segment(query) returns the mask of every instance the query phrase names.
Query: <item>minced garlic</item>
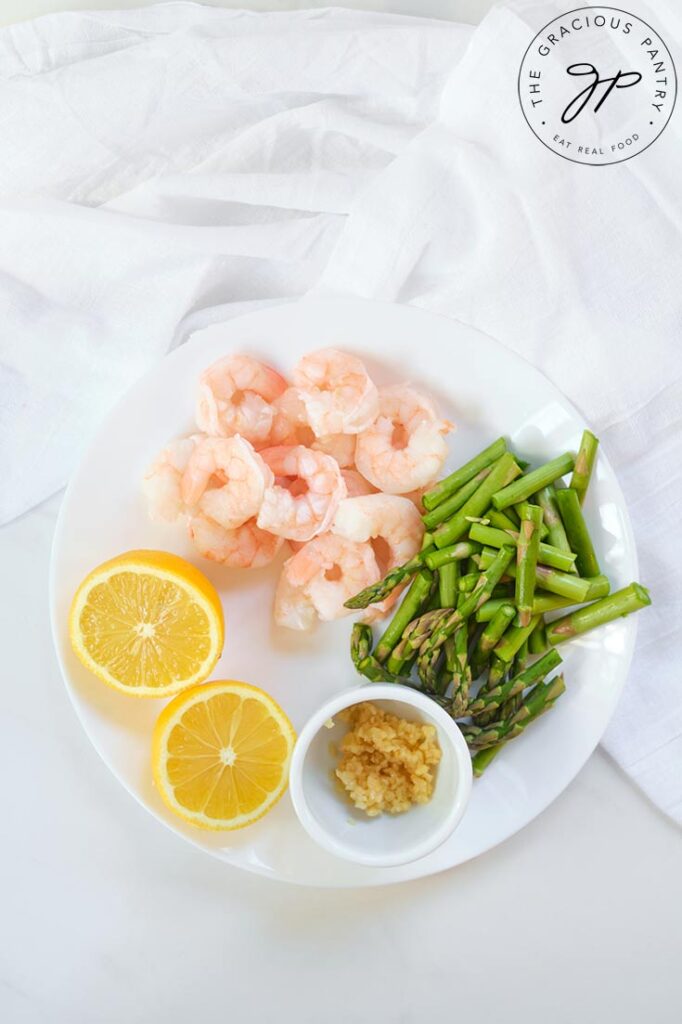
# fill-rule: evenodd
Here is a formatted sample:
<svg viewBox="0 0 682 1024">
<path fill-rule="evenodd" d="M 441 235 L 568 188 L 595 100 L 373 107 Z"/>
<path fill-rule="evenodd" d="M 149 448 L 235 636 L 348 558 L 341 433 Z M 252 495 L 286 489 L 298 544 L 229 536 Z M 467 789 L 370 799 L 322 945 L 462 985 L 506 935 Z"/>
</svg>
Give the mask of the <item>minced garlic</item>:
<svg viewBox="0 0 682 1024">
<path fill-rule="evenodd" d="M 368 701 L 345 709 L 338 717 L 349 724 L 350 729 L 341 742 L 341 757 L 335 773 L 355 806 L 371 817 L 384 812 L 395 814 L 408 810 L 414 803 L 426 803 L 432 796 L 434 785 L 434 770 L 440 761 L 441 755 L 434 726 L 401 719 Z"/>
</svg>

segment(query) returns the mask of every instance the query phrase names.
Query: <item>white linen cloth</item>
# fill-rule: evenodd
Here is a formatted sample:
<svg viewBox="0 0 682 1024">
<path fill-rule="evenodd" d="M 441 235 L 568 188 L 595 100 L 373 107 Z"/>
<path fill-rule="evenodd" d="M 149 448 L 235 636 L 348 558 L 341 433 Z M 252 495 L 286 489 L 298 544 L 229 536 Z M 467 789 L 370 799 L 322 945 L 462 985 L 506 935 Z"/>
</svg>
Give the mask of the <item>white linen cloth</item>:
<svg viewBox="0 0 682 1024">
<path fill-rule="evenodd" d="M 677 342 L 682 315 L 679 177 L 682 152 L 678 117 L 649 150 L 624 164 L 592 169 L 562 160 L 535 141 L 521 118 L 515 87 L 518 64 L 531 35 L 567 5 L 522 2 L 493 10 L 478 29 L 427 20 L 336 10 L 257 15 L 180 3 L 133 11 L 50 16 L 0 32 L 0 122 L 4 128 L 0 169 L 0 304 L 3 315 L 0 368 L 0 522 L 8 521 L 63 485 L 104 412 L 139 374 L 197 326 L 234 315 L 258 303 L 290 299 L 308 292 L 357 294 L 433 308 L 484 330 L 540 367 L 578 406 L 599 434 L 625 489 L 638 541 L 642 578 L 651 588 L 655 604 L 641 619 L 636 662 L 604 746 L 662 809 L 682 822 L 682 694 L 675 657 L 680 647 L 680 445 L 682 390 Z M 659 3 L 655 14 L 630 0 L 629 9 L 656 23 L 670 44 L 682 38 L 679 16 Z"/>
</svg>

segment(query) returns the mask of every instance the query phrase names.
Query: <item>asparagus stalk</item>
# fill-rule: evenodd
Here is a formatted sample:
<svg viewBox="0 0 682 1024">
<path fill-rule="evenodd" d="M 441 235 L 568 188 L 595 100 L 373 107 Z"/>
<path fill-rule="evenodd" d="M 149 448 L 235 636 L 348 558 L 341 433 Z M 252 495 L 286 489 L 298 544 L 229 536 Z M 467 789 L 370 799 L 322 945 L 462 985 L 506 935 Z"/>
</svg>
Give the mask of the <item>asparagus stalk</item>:
<svg viewBox="0 0 682 1024">
<path fill-rule="evenodd" d="M 458 591 L 457 585 L 460 571 L 460 561 L 449 561 L 438 570 L 438 585 L 439 603 L 442 608 L 456 606 Z"/>
<path fill-rule="evenodd" d="M 536 590 L 535 597 L 533 603 L 533 615 L 542 615 L 548 612 L 563 609 L 577 603 L 571 599 L 559 595 Z"/>
<path fill-rule="evenodd" d="M 430 595 L 433 581 L 433 575 L 430 571 L 422 569 L 415 577 L 409 589 L 379 641 L 374 652 L 375 658 L 381 663 L 386 662 L 391 652 L 399 641 L 405 628 L 417 616 Z"/>
<path fill-rule="evenodd" d="M 561 518 L 556 500 L 556 490 L 552 484 L 539 490 L 534 498 L 543 510 L 543 517 L 548 529 L 547 539 L 550 545 L 566 553 L 572 553 Z"/>
<path fill-rule="evenodd" d="M 466 594 L 471 592 L 478 581 L 480 577 L 480 572 L 473 572 L 459 577 L 457 589 L 459 594 Z"/>
<path fill-rule="evenodd" d="M 516 610 L 513 604 L 503 603 L 481 634 L 476 645 L 472 658 L 472 674 L 475 678 L 480 674 L 489 657 L 490 653 L 499 641 L 516 614 Z"/>
<path fill-rule="evenodd" d="M 545 655 L 518 675 L 514 676 L 490 689 L 480 693 L 477 697 L 469 706 L 469 712 L 473 717 L 477 717 L 483 712 L 495 711 L 512 697 L 538 682 L 542 682 L 550 671 L 561 663 L 561 659 L 555 649 L 550 649 Z"/>
<path fill-rule="evenodd" d="M 486 623 L 490 622 L 501 608 L 513 602 L 508 595 L 507 597 L 493 598 L 487 601 L 484 605 L 479 608 L 475 614 L 476 621 L 480 623 Z"/>
<path fill-rule="evenodd" d="M 481 545 L 470 541 L 463 541 L 438 550 L 432 550 L 424 553 L 423 560 L 426 566 L 433 571 L 439 570 L 444 566 L 451 562 L 461 561 L 469 557 L 474 554 L 478 554 L 481 549 Z"/>
<path fill-rule="evenodd" d="M 440 613 L 437 620 L 429 620 L 428 615 L 423 615 L 411 623 L 405 631 L 399 646 L 401 657 L 408 657 L 412 651 L 419 650 L 421 667 L 426 673 L 426 678 L 433 679 L 442 645 L 448 636 L 452 635 L 460 624 L 466 621 L 488 598 L 492 590 L 503 574 L 513 555 L 513 548 L 502 548 L 496 555 L 491 564 L 480 576 L 478 581 L 471 593 L 464 596 L 462 601 L 454 611 Z"/>
<path fill-rule="evenodd" d="M 652 603 L 648 590 L 637 582 L 633 582 L 628 586 L 603 599 L 576 610 L 568 615 L 549 624 L 547 628 L 547 640 L 552 645 L 556 645 L 621 617 L 632 613 Z"/>
<path fill-rule="evenodd" d="M 495 647 L 495 653 L 504 662 L 510 663 L 521 647 L 528 639 L 530 635 L 539 621 L 539 617 L 532 617 L 526 626 L 516 625 L 510 627 Z"/>
<path fill-rule="evenodd" d="M 589 601 L 591 597 L 602 594 L 604 590 L 608 593 L 608 581 L 602 574 L 592 580 L 584 580 L 580 577 L 551 568 L 546 565 L 539 565 L 536 570 L 536 586 L 541 589 L 568 599 L 570 604 L 581 604 L 585 601 Z M 480 567 L 484 570 L 493 563 L 495 552 L 492 548 L 483 548 L 479 556 Z M 516 569 L 515 565 L 508 565 L 506 572 L 511 577 L 516 578 Z"/>
<path fill-rule="evenodd" d="M 372 646 L 372 630 L 367 624 L 359 623 L 355 623 L 352 628 L 350 645 L 351 653 L 351 658 L 356 668 L 360 671 L 359 666 L 363 659 L 371 654 Z"/>
<path fill-rule="evenodd" d="M 540 542 L 540 529 L 542 522 L 542 509 L 538 506 L 526 503 L 522 509 L 520 529 L 517 551 L 516 581 L 515 596 L 519 615 L 519 619 L 521 627 L 527 627 L 531 620 Z"/>
<path fill-rule="evenodd" d="M 566 690 L 563 676 L 559 675 L 548 683 L 538 683 L 523 700 L 513 716 L 495 722 L 484 728 L 464 727 L 463 732 L 471 749 L 481 751 L 496 747 L 500 748 L 504 743 L 516 737 L 533 721 L 552 707 L 558 698 Z M 491 758 L 484 760 L 484 766 L 490 763 Z M 477 775 L 483 773 L 478 770 Z"/>
<path fill-rule="evenodd" d="M 570 453 L 565 453 L 498 490 L 492 496 L 492 503 L 497 510 L 503 510 L 522 501 L 527 499 L 536 492 L 572 470 L 574 466 L 574 456 Z"/>
<path fill-rule="evenodd" d="M 438 566 L 429 566 L 430 555 L 439 554 L 433 546 L 424 548 L 410 560 L 402 565 L 394 568 L 381 580 L 369 586 L 345 602 L 345 607 L 355 610 L 365 608 L 374 603 L 382 601 L 398 586 L 410 577 L 415 575 L 424 565 L 433 569 Z M 465 559 L 479 550 L 481 546 L 469 541 L 464 541 L 460 544 L 454 544 L 445 550 L 442 565 L 448 561 Z"/>
<path fill-rule="evenodd" d="M 422 499 L 424 507 L 430 511 L 449 498 L 482 470 L 490 466 L 507 451 L 506 441 L 501 437 L 468 462 L 445 478 L 424 494 Z"/>
<path fill-rule="evenodd" d="M 461 539 L 470 529 L 470 518 L 481 516 L 489 507 L 493 494 L 514 480 L 521 472 L 512 454 L 507 452 L 493 465 L 490 473 L 460 510 L 449 520 L 440 525 L 434 533 L 434 543 L 439 548 L 444 548 Z"/>
<path fill-rule="evenodd" d="M 608 579 L 605 575 L 599 575 L 589 580 L 590 585 L 587 597 L 587 601 L 593 601 L 607 596 L 610 591 L 610 583 Z"/>
<path fill-rule="evenodd" d="M 535 628 L 530 635 L 528 643 L 528 647 L 530 655 L 538 655 L 544 653 L 548 648 L 548 644 L 546 632 L 546 627 L 543 618 L 539 617 Z"/>
<path fill-rule="evenodd" d="M 523 501 L 516 504 L 515 508 L 519 516 L 520 523 L 523 522 L 525 516 L 528 508 L 530 507 L 530 503 L 527 501 Z M 544 522 L 543 518 L 539 528 L 540 536 L 540 540 L 544 540 L 548 535 L 548 529 Z"/>
<path fill-rule="evenodd" d="M 508 514 L 512 509 L 502 512 L 496 510 L 491 508 L 485 513 L 490 522 L 490 526 L 499 530 L 518 532 L 519 526 L 519 522 L 514 519 Z"/>
<path fill-rule="evenodd" d="M 580 504 L 583 504 L 589 484 L 596 459 L 599 441 L 589 430 L 585 430 L 582 435 L 581 441 L 569 487 L 576 491 Z"/>
<path fill-rule="evenodd" d="M 469 692 L 472 679 L 472 670 L 467 658 L 468 644 L 468 630 L 466 624 L 462 624 L 455 632 L 451 639 L 454 649 L 454 668 L 452 678 L 453 685 L 451 713 L 456 719 L 465 715 L 469 700 Z"/>
<path fill-rule="evenodd" d="M 492 466 L 488 466 L 481 470 L 469 481 L 446 500 L 422 516 L 425 527 L 431 530 L 453 516 L 469 499 L 477 489 L 480 484 L 490 473 Z"/>
<path fill-rule="evenodd" d="M 578 493 L 570 488 L 556 491 L 556 499 L 571 549 L 576 553 L 576 567 L 580 575 L 584 577 L 592 577 L 600 575 L 600 569 L 591 539 L 581 509 Z"/>
<path fill-rule="evenodd" d="M 477 543 L 498 548 L 513 541 L 518 544 L 519 531 L 515 529 L 502 529 L 473 523 L 469 532 L 469 538 Z M 572 571 L 576 556 L 571 552 L 563 551 L 540 541 L 538 555 L 538 559 L 542 564 L 568 572 Z M 528 509 L 534 507 L 527 504 Z"/>
</svg>

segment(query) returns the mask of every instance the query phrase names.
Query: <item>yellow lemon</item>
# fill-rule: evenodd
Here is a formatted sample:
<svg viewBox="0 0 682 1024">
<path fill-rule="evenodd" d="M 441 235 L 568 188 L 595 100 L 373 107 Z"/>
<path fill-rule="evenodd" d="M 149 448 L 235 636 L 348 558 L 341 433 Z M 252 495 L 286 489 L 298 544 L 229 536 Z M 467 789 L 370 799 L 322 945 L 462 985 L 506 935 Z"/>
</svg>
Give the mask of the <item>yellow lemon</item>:
<svg viewBox="0 0 682 1024">
<path fill-rule="evenodd" d="M 152 766 L 154 779 L 163 799 L 170 809 L 187 821 L 202 828 L 218 830 L 239 829 L 259 819 L 271 809 L 285 791 L 288 781 L 289 763 L 295 740 L 294 730 L 285 713 L 268 694 L 256 687 L 237 681 L 219 681 L 191 688 L 178 695 L 162 711 L 155 726 L 152 748 Z"/>
<path fill-rule="evenodd" d="M 81 583 L 72 602 L 69 621 L 70 639 L 75 652 L 86 667 L 107 684 L 126 694 L 148 697 L 161 697 L 171 695 L 208 677 L 221 654 L 224 638 L 224 620 L 218 593 L 208 579 L 188 561 L 168 552 L 139 550 L 125 553 L 97 567 Z"/>
</svg>

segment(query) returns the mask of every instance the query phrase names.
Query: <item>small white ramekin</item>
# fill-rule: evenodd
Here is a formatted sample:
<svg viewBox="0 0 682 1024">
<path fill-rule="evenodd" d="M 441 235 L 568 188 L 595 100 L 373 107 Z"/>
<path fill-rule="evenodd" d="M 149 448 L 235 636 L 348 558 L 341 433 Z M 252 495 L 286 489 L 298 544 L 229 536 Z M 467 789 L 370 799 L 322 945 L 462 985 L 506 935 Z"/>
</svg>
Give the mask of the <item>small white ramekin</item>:
<svg viewBox="0 0 682 1024">
<path fill-rule="evenodd" d="M 432 852 L 452 834 L 464 814 L 470 795 L 472 780 L 471 758 L 466 743 L 458 727 L 446 712 L 427 696 L 406 686 L 388 683 L 363 685 L 340 693 L 319 708 L 301 730 L 292 756 L 289 787 L 296 814 L 308 834 L 322 847 L 336 856 L 368 866 L 389 867 L 414 861 Z M 437 770 L 433 795 L 427 804 L 416 805 L 399 815 L 383 814 L 372 818 L 354 808 L 346 798 L 334 776 L 340 741 L 349 726 L 338 721 L 329 729 L 329 724 L 343 709 L 368 700 L 403 718 L 435 725 L 442 756 Z"/>
</svg>

